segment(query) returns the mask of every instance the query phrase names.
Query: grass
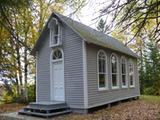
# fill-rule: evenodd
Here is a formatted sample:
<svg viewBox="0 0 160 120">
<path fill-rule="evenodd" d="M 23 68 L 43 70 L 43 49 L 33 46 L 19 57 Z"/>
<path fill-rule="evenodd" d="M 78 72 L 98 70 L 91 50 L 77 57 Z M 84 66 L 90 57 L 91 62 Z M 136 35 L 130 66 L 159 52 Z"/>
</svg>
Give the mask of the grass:
<svg viewBox="0 0 160 120">
<path fill-rule="evenodd" d="M 148 102 L 155 103 L 160 103 L 160 96 L 155 96 L 145 95 L 141 95 L 140 97 L 140 101 L 141 100 Z"/>
</svg>

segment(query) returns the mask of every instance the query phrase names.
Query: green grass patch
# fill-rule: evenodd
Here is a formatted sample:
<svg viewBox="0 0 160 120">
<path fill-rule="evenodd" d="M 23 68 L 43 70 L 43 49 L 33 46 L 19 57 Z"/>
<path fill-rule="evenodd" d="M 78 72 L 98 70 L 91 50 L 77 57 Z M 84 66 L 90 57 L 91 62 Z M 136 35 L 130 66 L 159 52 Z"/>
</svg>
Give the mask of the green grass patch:
<svg viewBox="0 0 160 120">
<path fill-rule="evenodd" d="M 140 98 L 140 100 L 143 100 L 147 102 L 158 103 L 160 103 L 160 96 L 155 96 L 145 95 L 141 95 Z"/>
</svg>

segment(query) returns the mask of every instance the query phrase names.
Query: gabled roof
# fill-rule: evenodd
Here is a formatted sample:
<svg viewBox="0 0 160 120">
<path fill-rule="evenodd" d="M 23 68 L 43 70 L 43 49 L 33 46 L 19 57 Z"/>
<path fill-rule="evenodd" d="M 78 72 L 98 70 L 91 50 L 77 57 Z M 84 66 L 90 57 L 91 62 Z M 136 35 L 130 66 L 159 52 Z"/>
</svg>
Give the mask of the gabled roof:
<svg viewBox="0 0 160 120">
<path fill-rule="evenodd" d="M 126 46 L 121 42 L 110 36 L 89 27 L 79 22 L 75 21 L 70 18 L 57 13 L 53 13 L 50 18 L 55 15 L 63 22 L 66 24 L 72 29 L 84 40 L 90 43 L 91 43 L 108 48 L 113 50 L 118 51 L 122 53 L 124 53 L 130 56 L 136 57 L 138 56 L 134 53 Z M 44 31 L 45 32 L 47 28 L 46 26 L 48 25 L 46 25 L 36 44 L 31 53 L 34 55 L 36 51 L 37 51 L 40 46 L 40 43 L 42 43 L 41 39 L 44 35 Z"/>
</svg>

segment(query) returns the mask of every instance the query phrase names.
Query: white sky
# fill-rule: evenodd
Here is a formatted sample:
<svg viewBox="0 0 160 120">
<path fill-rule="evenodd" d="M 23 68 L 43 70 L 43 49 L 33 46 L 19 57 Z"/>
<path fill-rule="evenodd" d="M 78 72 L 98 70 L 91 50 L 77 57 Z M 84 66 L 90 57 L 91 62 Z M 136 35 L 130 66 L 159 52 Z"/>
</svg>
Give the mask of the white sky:
<svg viewBox="0 0 160 120">
<path fill-rule="evenodd" d="M 72 19 L 76 20 L 84 24 L 93 28 L 97 28 L 96 27 L 98 20 L 99 19 L 94 19 L 100 15 L 100 10 L 106 6 L 107 6 L 107 5 L 110 1 L 109 2 L 106 0 L 87 0 L 87 5 L 83 7 L 81 11 L 76 15 L 72 16 Z M 72 12 L 69 10 L 64 14 L 67 15 Z M 107 21 L 109 21 L 108 19 Z"/>
</svg>

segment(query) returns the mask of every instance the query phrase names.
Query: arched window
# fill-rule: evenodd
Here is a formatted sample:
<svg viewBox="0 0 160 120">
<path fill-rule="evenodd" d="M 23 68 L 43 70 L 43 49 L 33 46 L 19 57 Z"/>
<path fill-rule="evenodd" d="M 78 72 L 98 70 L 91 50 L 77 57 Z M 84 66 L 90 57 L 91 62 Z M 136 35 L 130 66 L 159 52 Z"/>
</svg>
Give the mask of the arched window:
<svg viewBox="0 0 160 120">
<path fill-rule="evenodd" d="M 62 51 L 60 49 L 57 49 L 53 50 L 52 56 L 52 60 L 55 60 L 53 61 L 58 60 L 62 60 Z"/>
<path fill-rule="evenodd" d="M 48 26 L 50 29 L 50 45 L 51 47 L 54 46 L 60 45 L 61 39 L 60 41 L 61 28 L 59 23 L 57 19 L 56 18 L 52 18 L 49 23 Z"/>
<path fill-rule="evenodd" d="M 134 81 L 135 83 L 134 78 L 134 66 L 133 61 L 130 60 L 129 63 L 129 83 L 130 87 L 134 87 Z"/>
<path fill-rule="evenodd" d="M 111 57 L 111 74 L 112 86 L 113 90 L 115 88 L 119 88 L 119 87 L 118 84 L 119 86 L 118 81 L 118 60 L 116 55 L 114 54 L 112 54 Z"/>
<path fill-rule="evenodd" d="M 121 76 L 122 82 L 121 80 L 122 84 L 122 88 L 126 88 L 127 86 L 127 74 L 126 76 L 127 72 L 126 66 L 127 68 L 126 61 L 126 60 L 123 56 L 121 59 Z"/>
<path fill-rule="evenodd" d="M 99 90 L 103 90 L 107 89 L 106 82 L 107 77 L 106 74 L 106 55 L 104 51 L 100 50 L 97 55 L 97 60 L 98 60 L 97 64 L 99 65 L 97 65 L 98 71 L 98 86 Z"/>
</svg>

